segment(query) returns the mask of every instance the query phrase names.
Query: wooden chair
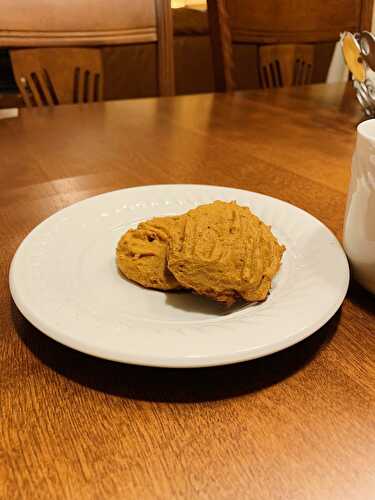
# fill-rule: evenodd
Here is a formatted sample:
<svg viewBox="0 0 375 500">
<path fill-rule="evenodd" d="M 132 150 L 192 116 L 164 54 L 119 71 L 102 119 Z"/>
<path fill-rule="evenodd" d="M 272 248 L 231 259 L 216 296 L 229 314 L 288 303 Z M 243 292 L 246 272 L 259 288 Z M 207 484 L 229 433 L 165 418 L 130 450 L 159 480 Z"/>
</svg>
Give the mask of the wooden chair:
<svg viewBox="0 0 375 500">
<path fill-rule="evenodd" d="M 313 45 L 266 45 L 260 47 L 259 52 L 260 80 L 263 88 L 270 88 L 297 85 L 303 85 L 311 83 L 314 60 L 314 49 Z"/>
<path fill-rule="evenodd" d="M 37 106 L 100 101 L 103 95 L 103 75 L 100 49 L 70 48 L 44 48 L 38 49 L 11 50 L 11 58 L 15 79 L 21 94 L 27 107 Z"/>
<path fill-rule="evenodd" d="M 284 49 L 283 60 L 288 60 L 291 65 L 287 75 L 294 74 L 294 65 L 295 57 L 290 54 L 300 52 L 299 45 L 304 44 L 315 44 L 319 42 L 337 42 L 342 31 L 352 31 L 371 30 L 373 6 L 374 0 L 290 0 L 277 3 L 273 0 L 207 0 L 213 58 L 216 91 L 231 91 L 235 89 L 235 76 L 232 43 L 252 43 L 260 47 L 264 45 L 278 45 L 282 44 L 295 45 L 294 49 L 289 49 L 290 55 Z M 268 65 L 274 59 L 265 48 L 262 52 L 262 62 L 268 59 Z M 278 75 L 275 75 L 275 83 L 279 83 Z M 284 80 L 288 80 L 284 70 Z M 281 62 L 278 58 L 281 72 Z"/>
<path fill-rule="evenodd" d="M 50 0 L 47 7 L 45 2 L 40 0 L 17 0 L 17 10 L 13 6 L 14 0 L 2 0 L 2 20 L 0 30 L 0 47 L 6 47 L 10 49 L 12 64 L 19 89 L 27 106 L 38 105 L 52 105 L 73 102 L 89 102 L 102 99 L 103 93 L 103 72 L 100 51 L 100 46 L 146 43 L 157 43 L 159 95 L 175 95 L 174 71 L 172 14 L 170 0 L 138 0 L 134 3 L 127 0 L 92 0 L 88 12 L 86 0 L 75 0 L 74 3 Z"/>
</svg>

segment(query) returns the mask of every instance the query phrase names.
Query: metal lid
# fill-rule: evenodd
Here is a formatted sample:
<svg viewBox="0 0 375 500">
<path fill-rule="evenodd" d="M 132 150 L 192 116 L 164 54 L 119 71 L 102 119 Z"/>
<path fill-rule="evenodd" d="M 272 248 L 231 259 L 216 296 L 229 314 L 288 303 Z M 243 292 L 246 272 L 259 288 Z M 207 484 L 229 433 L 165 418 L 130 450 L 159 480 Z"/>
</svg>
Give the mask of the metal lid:
<svg viewBox="0 0 375 500">
<path fill-rule="evenodd" d="M 360 35 L 360 43 L 361 53 L 363 58 L 371 69 L 375 72 L 375 37 L 373 34 L 366 31 L 362 31 Z"/>
</svg>

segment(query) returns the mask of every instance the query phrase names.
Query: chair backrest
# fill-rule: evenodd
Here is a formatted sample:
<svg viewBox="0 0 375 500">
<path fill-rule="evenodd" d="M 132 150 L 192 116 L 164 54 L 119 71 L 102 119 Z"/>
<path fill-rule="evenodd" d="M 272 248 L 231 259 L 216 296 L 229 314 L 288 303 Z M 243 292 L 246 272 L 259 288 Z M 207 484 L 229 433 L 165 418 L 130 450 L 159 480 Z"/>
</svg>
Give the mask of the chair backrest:
<svg viewBox="0 0 375 500">
<path fill-rule="evenodd" d="M 25 103 L 28 107 L 37 106 L 101 101 L 103 93 L 103 77 L 101 55 L 100 50 L 89 48 L 44 48 L 40 49 L 15 49 L 10 52 L 14 75 L 19 89 Z"/>
<path fill-rule="evenodd" d="M 314 58 L 314 45 L 266 45 L 260 47 L 259 52 L 260 79 L 263 88 L 270 88 L 297 85 L 311 84 Z"/>
<path fill-rule="evenodd" d="M 0 47 L 11 49 L 19 48 L 74 47 L 93 47 L 145 43 L 156 43 L 158 62 L 158 86 L 160 95 L 174 95 L 174 87 L 173 35 L 171 5 L 169 0 L 93 0 L 89 2 L 85 0 L 17 0 L 17 7 L 14 0 L 2 0 L 1 4 L 2 10 L 0 32 Z"/>
<path fill-rule="evenodd" d="M 211 34 L 214 68 L 215 66 L 215 86 L 218 91 L 229 91 L 234 89 L 234 81 L 232 43 L 251 43 L 259 45 L 272 44 L 299 44 L 337 41 L 341 31 L 352 31 L 371 30 L 373 6 L 374 0 L 288 0 L 275 2 L 275 0 L 207 0 Z"/>
</svg>

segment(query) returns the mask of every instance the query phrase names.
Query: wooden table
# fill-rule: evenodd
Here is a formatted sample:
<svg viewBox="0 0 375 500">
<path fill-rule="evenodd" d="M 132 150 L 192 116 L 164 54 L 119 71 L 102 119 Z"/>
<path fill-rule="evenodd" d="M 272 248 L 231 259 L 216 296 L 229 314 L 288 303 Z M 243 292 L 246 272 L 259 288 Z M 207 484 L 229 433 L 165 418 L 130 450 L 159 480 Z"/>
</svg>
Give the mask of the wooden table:
<svg viewBox="0 0 375 500">
<path fill-rule="evenodd" d="M 148 499 L 192 498 L 217 499 L 367 499 L 375 497 L 375 328 L 373 298 L 353 283 L 341 310 L 323 328 L 300 344 L 267 358 L 227 367 L 189 370 L 156 369 L 122 365 L 80 354 L 47 338 L 25 321 L 11 301 L 7 283 L 10 260 L 20 242 L 34 226 L 57 210 L 86 197 L 122 187 L 156 183 L 203 183 L 224 185 L 262 192 L 288 201 L 314 214 L 341 238 L 344 210 L 356 124 L 362 116 L 351 92 L 342 85 L 320 86 L 292 90 L 138 100 L 22 111 L 20 118 L 0 120 L 1 335 L 0 340 L 0 389 L 1 405 L 0 498 Z"/>
</svg>

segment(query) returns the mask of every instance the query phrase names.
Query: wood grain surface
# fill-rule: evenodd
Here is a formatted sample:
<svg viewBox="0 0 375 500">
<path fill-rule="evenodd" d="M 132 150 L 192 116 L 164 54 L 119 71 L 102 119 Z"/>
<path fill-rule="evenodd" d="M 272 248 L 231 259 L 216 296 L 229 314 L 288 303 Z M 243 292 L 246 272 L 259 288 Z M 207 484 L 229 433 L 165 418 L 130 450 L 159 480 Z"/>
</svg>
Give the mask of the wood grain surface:
<svg viewBox="0 0 375 500">
<path fill-rule="evenodd" d="M 286 200 L 318 216 L 340 239 L 341 235 L 356 124 L 363 118 L 351 91 L 343 85 L 320 86 L 222 95 L 198 95 L 22 110 L 19 118 L 0 120 L 0 261 L 1 265 L 0 352 L 0 498 L 39 499 L 185 499 L 372 499 L 375 491 L 375 329 L 373 297 L 353 283 L 342 307 L 323 328 L 306 340 L 282 352 L 255 361 L 224 367 L 188 370 L 144 368 L 113 363 L 87 356 L 54 342 L 31 326 L 12 303 L 8 287 L 8 267 L 16 248 L 32 228 L 54 212 L 88 196 L 123 187 L 156 183 L 209 183 L 254 190 Z"/>
</svg>

